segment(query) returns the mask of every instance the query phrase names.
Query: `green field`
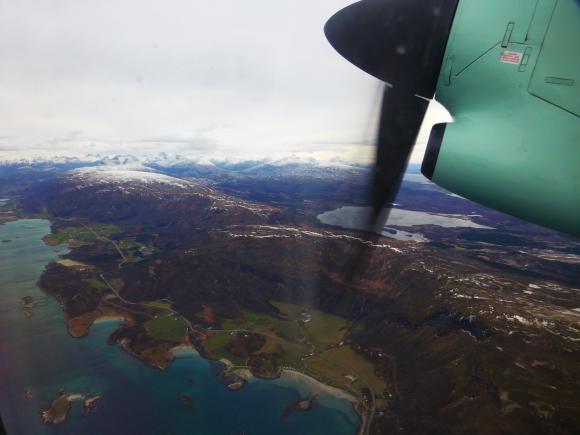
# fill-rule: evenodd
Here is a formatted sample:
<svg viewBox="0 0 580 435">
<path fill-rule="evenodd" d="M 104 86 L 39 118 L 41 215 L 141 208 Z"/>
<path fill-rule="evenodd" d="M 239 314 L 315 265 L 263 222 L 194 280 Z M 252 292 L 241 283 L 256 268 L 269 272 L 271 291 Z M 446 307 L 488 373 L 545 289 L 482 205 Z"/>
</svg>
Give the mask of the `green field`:
<svg viewBox="0 0 580 435">
<path fill-rule="evenodd" d="M 303 307 L 299 305 L 275 301 L 270 302 L 287 318 L 278 318 L 265 314 L 244 311 L 242 319 L 226 320 L 223 324 L 223 329 L 230 330 L 236 330 L 240 329 L 256 331 L 268 335 L 273 335 L 294 342 L 303 342 L 306 337 L 315 347 L 317 351 L 325 350 L 330 345 L 338 344 L 343 338 L 349 324 L 346 320 L 340 317 L 317 310 L 308 310 L 309 318 L 303 316 Z"/>
<path fill-rule="evenodd" d="M 279 318 L 266 314 L 243 311 L 241 318 L 224 321 L 222 328 L 227 331 L 248 330 L 263 334 L 267 340 L 263 347 L 258 351 L 265 353 L 281 353 L 280 365 L 298 368 L 302 367 L 301 358 L 312 351 L 311 343 L 316 351 L 323 351 L 331 345 L 338 344 L 342 339 L 348 327 L 348 323 L 345 319 L 317 310 L 310 310 L 306 316 L 303 307 L 299 305 L 274 301 L 270 301 L 284 315 Z M 206 349 L 215 356 L 230 359 L 233 357 L 223 348 L 228 343 L 229 332 L 222 332 L 211 338 L 206 344 Z"/>
<path fill-rule="evenodd" d="M 309 349 L 303 345 L 289 342 L 281 338 L 266 337 L 265 345 L 257 352 L 264 353 L 282 353 L 278 364 L 284 366 L 289 366 L 299 368 L 301 364 L 301 357 L 309 352 Z M 247 365 L 245 359 L 236 356 L 227 351 L 226 346 L 230 339 L 231 332 L 222 331 L 217 333 L 204 342 L 204 348 L 209 353 L 212 358 L 217 359 L 225 358 L 231 361 L 234 365 L 241 366 Z"/>
<path fill-rule="evenodd" d="M 143 302 L 142 305 L 146 307 L 155 309 L 168 310 L 172 308 L 172 306 L 169 302 L 165 301 L 156 300 L 156 301 Z"/>
<path fill-rule="evenodd" d="M 212 358 L 219 359 L 224 358 L 230 360 L 234 365 L 241 366 L 245 365 L 246 361 L 229 353 L 226 348 L 231 336 L 232 331 L 241 331 L 246 330 L 261 334 L 266 338 L 266 342 L 258 352 L 274 355 L 275 364 L 284 367 L 291 367 L 306 372 L 315 378 L 330 385 L 347 390 L 351 389 L 361 395 L 364 388 L 370 387 L 375 394 L 377 407 L 382 410 L 387 406 L 383 395 L 387 387 L 386 381 L 376 374 L 374 365 L 349 347 L 339 345 L 350 325 L 346 319 L 317 310 L 306 310 L 299 305 L 275 301 L 270 301 L 281 313 L 280 318 L 265 314 L 244 311 L 240 318 L 227 320 L 223 322 L 221 331 L 210 337 L 203 345 Z M 315 355 L 302 359 L 314 351 Z"/>
<path fill-rule="evenodd" d="M 340 388 L 344 388 L 349 384 L 349 380 L 345 377 L 350 374 L 348 370 L 338 367 L 334 364 L 319 357 L 311 357 L 306 362 L 307 373 L 313 377 L 327 384 Z"/>
<path fill-rule="evenodd" d="M 138 262 L 144 259 L 142 252 L 142 250 L 147 248 L 147 246 L 136 241 L 135 237 L 131 237 L 116 242 L 117 247 L 122 250 L 125 257 L 128 262 Z"/>
<path fill-rule="evenodd" d="M 176 315 L 172 312 L 163 312 L 145 323 L 145 327 L 152 338 L 166 341 L 177 342 L 175 343 L 181 342 L 187 331 L 187 326 L 182 317 Z"/>
<path fill-rule="evenodd" d="M 230 330 L 234 330 L 241 329 L 254 331 L 269 335 L 274 335 L 290 341 L 298 341 L 304 337 L 304 333 L 298 324 L 294 321 L 281 319 L 265 314 L 254 313 L 249 311 L 244 311 L 242 319 L 232 320 L 226 320 L 223 325 L 223 329 Z"/>
<path fill-rule="evenodd" d="M 270 315 L 244 311 L 241 319 L 233 320 L 226 320 L 223 324 L 223 329 L 230 331 L 233 330 L 250 330 L 265 335 L 266 342 L 259 352 L 266 353 L 277 353 L 281 349 L 281 357 L 279 363 L 284 366 L 299 367 L 302 356 L 310 352 L 310 347 L 304 341 L 304 332 L 297 322 L 293 320 L 279 319 Z M 212 351 L 230 360 L 233 357 L 224 349 L 218 352 L 217 348 L 222 347 L 226 345 L 229 337 L 229 332 L 223 332 L 212 338 L 210 345 L 214 350 Z"/>
<path fill-rule="evenodd" d="M 44 238 L 46 242 L 51 245 L 58 245 L 63 243 L 67 243 L 71 245 L 77 246 L 94 243 L 101 237 L 107 238 L 123 229 L 115 225 L 101 224 L 92 224 L 85 227 L 68 227 L 60 229 L 56 233 L 48 235 Z"/>
<path fill-rule="evenodd" d="M 96 278 L 93 277 L 83 280 L 87 283 L 92 287 L 96 289 L 108 289 L 108 287 L 106 283 Z"/>
<path fill-rule="evenodd" d="M 237 366 L 245 366 L 246 362 L 245 359 L 239 357 L 228 352 L 225 347 L 230 339 L 230 332 L 219 332 L 214 335 L 204 342 L 204 347 L 211 357 L 218 360 L 221 359 L 226 359 L 230 361 Z"/>
<path fill-rule="evenodd" d="M 307 338 L 315 345 L 317 352 L 331 345 L 339 343 L 343 338 L 350 324 L 343 318 L 317 310 L 308 310 L 308 314 L 311 316 L 309 321 L 304 321 L 303 313 L 304 309 L 302 306 L 283 302 L 271 301 L 271 303 L 296 324 L 301 325 Z"/>
<path fill-rule="evenodd" d="M 353 389 L 360 391 L 364 387 L 368 385 L 374 392 L 377 398 L 377 405 L 383 405 L 379 401 L 383 394 L 387 386 L 385 381 L 375 374 L 373 364 L 347 346 L 343 346 L 326 351 L 319 356 L 315 356 L 307 360 L 307 366 L 312 372 L 320 375 L 337 386 L 344 386 L 348 381 L 345 376 L 350 375 L 361 379 L 357 382 L 353 383 Z"/>
<path fill-rule="evenodd" d="M 267 341 L 260 350 L 260 352 L 268 352 L 277 353 L 281 346 L 283 354 L 280 364 L 284 366 L 288 366 L 296 368 L 301 368 L 301 357 L 309 353 L 310 349 L 306 346 L 301 344 L 292 343 L 282 339 L 267 337 Z"/>
</svg>

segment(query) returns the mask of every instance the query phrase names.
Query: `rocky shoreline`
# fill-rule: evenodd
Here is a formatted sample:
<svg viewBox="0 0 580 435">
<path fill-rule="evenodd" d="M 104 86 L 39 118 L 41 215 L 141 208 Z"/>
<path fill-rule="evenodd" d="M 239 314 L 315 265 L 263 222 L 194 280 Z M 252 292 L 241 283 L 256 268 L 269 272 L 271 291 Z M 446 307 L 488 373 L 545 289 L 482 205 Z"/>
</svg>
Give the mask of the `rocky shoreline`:
<svg viewBox="0 0 580 435">
<path fill-rule="evenodd" d="M 81 394 L 65 392 L 62 388 L 58 393 L 58 397 L 53 400 L 49 406 L 40 410 L 41 419 L 44 424 L 51 425 L 61 424 L 61 423 L 65 422 L 69 414 L 73 401 L 83 401 L 84 416 L 92 415 L 96 410 L 97 403 L 101 398 L 100 394 L 92 396 Z"/>
</svg>

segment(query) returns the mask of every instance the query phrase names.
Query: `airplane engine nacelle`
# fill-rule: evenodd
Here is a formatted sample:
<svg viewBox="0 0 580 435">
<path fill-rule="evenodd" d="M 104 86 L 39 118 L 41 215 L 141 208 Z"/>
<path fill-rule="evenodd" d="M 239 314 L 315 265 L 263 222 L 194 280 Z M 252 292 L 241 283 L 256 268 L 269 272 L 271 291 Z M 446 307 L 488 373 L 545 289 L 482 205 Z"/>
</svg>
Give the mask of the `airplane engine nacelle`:
<svg viewBox="0 0 580 435">
<path fill-rule="evenodd" d="M 436 89 L 436 98 L 454 117 L 455 123 L 434 125 L 422 167 L 423 174 L 439 185 L 462 196 L 518 217 L 580 237 L 580 2 L 573 0 L 460 0 L 455 15 Z"/>
<path fill-rule="evenodd" d="M 373 207 L 382 208 L 387 199 L 395 194 L 412 142 L 408 140 L 424 113 L 420 105 L 411 101 L 419 97 L 439 100 L 455 119 L 454 123 L 434 125 L 421 171 L 434 182 L 462 196 L 529 221 L 580 236 L 580 0 L 362 0 L 343 9 L 330 18 L 325 27 L 328 40 L 341 55 L 361 69 L 386 83 L 377 144 L 376 175 L 372 189 L 382 194 L 373 196 Z"/>
</svg>

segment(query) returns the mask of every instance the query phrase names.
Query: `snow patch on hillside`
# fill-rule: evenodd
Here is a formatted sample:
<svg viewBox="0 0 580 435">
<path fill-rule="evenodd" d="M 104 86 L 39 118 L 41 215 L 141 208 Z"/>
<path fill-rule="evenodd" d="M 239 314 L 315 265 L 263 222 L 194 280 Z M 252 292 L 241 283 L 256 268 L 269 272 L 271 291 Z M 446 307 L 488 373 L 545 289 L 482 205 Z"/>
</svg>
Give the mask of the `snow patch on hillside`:
<svg viewBox="0 0 580 435">
<path fill-rule="evenodd" d="M 138 164 L 136 165 L 124 165 L 118 166 L 108 165 L 75 169 L 69 173 L 74 180 L 79 182 L 84 187 L 103 185 L 124 185 L 129 184 L 152 185 L 168 185 L 174 187 L 185 189 L 190 187 L 190 182 L 155 172 Z"/>
</svg>

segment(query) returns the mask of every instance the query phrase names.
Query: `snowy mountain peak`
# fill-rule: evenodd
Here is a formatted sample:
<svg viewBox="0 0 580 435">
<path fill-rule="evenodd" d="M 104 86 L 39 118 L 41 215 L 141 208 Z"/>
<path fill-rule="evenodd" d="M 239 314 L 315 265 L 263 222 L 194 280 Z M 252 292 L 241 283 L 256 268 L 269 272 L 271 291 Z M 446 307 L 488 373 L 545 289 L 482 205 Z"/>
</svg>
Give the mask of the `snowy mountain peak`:
<svg viewBox="0 0 580 435">
<path fill-rule="evenodd" d="M 109 185 L 110 186 L 122 186 L 131 185 L 149 186 L 160 185 L 180 188 L 185 189 L 190 187 L 191 183 L 185 180 L 154 172 L 150 169 L 138 165 L 107 165 L 81 168 L 73 170 L 68 173 L 68 178 L 79 184 L 80 186 L 85 187 Z"/>
</svg>

